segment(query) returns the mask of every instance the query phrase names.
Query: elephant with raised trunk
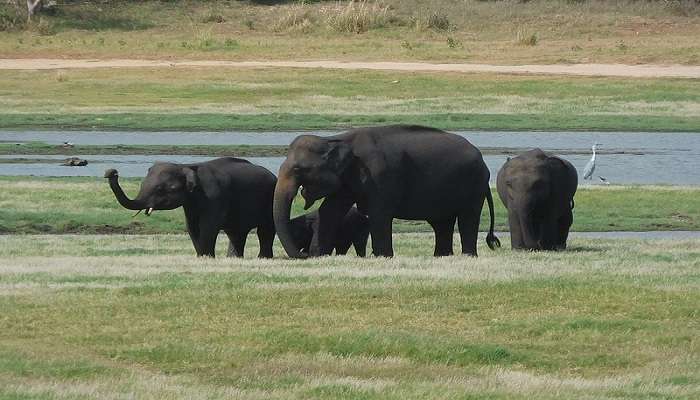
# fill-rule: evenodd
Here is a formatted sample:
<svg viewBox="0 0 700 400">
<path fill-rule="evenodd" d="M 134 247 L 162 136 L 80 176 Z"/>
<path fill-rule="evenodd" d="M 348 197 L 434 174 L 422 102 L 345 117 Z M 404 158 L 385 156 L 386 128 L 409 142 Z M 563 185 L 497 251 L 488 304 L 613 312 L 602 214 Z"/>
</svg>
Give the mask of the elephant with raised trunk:
<svg viewBox="0 0 700 400">
<path fill-rule="evenodd" d="M 356 207 L 352 207 L 344 217 L 340 224 L 338 233 L 336 231 L 336 241 L 333 247 L 337 255 L 345 255 L 351 246 L 353 246 L 357 255 L 364 258 L 366 254 L 366 247 L 369 235 L 369 222 L 367 217 L 359 212 Z M 319 215 L 318 211 L 314 211 L 295 218 L 291 220 L 292 235 L 296 246 L 303 252 L 308 254 L 314 234 L 318 229 Z"/>
<path fill-rule="evenodd" d="M 489 172 L 479 151 L 463 137 L 432 128 L 417 126 L 395 125 L 356 129 L 335 136 L 323 137 L 302 134 L 291 143 L 286 160 L 281 165 L 274 197 L 274 216 L 277 232 L 288 256 L 298 258 L 305 256 L 294 241 L 290 219 L 291 203 L 301 186 L 306 210 L 317 200 L 325 198 L 318 211 L 318 228 L 314 233 L 309 251 L 311 256 L 328 255 L 332 251 L 338 226 L 352 205 L 356 203 L 360 212 L 368 216 L 374 256 L 393 256 L 392 233 L 393 218 L 428 221 L 436 233 L 434 256 L 453 255 L 453 236 L 455 221 L 458 221 L 463 253 L 477 256 L 477 235 L 484 199 L 488 200 L 491 222 L 486 242 L 492 248 L 500 244 L 493 233 L 493 203 L 489 187 Z"/>
<path fill-rule="evenodd" d="M 545 250 L 558 250 L 565 249 L 569 230 L 573 222 L 574 197 L 578 182 L 578 174 L 573 165 L 566 160 L 548 154 L 539 149 L 533 149 L 507 161 L 500 170 L 497 177 L 497 188 L 499 196 L 507 209 L 512 249 Z"/>
<path fill-rule="evenodd" d="M 230 240 L 228 256 L 243 257 L 247 234 L 256 227 L 260 245 L 259 257 L 272 258 L 272 249 L 275 233 L 272 211 L 272 202 L 276 179 L 272 173 L 263 167 L 252 164 L 248 161 L 231 157 L 227 157 L 196 164 L 156 163 L 150 168 L 141 185 L 139 193 L 133 200 L 127 197 L 118 183 L 118 172 L 113 169 L 106 170 L 105 175 L 118 202 L 127 209 L 142 211 L 148 216 L 155 210 L 171 210 L 182 206 L 185 214 L 187 230 L 198 256 L 214 257 L 216 240 L 219 233 L 222 229 Z"/>
</svg>

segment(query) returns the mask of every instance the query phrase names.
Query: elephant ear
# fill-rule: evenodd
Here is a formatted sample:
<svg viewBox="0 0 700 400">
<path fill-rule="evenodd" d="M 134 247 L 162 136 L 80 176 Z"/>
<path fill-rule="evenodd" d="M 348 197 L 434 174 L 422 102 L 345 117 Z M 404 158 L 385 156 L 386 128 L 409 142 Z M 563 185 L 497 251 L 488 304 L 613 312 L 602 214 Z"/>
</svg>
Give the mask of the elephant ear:
<svg viewBox="0 0 700 400">
<path fill-rule="evenodd" d="M 348 167 L 352 159 L 352 150 L 349 144 L 339 140 L 334 140 L 328 142 L 329 148 L 323 156 L 330 169 L 340 174 Z"/>
<path fill-rule="evenodd" d="M 184 167 L 183 169 L 183 173 L 185 177 L 186 185 L 186 189 L 188 192 L 192 192 L 197 186 L 199 182 L 198 181 L 197 175 L 195 169 L 191 167 Z"/>
</svg>

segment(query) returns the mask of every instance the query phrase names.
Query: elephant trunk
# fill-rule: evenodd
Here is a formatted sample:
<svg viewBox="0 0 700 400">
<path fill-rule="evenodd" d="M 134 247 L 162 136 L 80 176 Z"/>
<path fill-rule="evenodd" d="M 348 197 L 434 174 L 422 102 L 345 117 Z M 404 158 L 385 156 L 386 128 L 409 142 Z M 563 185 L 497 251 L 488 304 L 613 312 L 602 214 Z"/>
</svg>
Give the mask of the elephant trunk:
<svg viewBox="0 0 700 400">
<path fill-rule="evenodd" d="M 296 178 L 287 173 L 285 173 L 281 170 L 275 189 L 273 204 L 273 217 L 276 230 L 279 238 L 288 256 L 294 258 L 305 258 L 304 254 L 300 252 L 293 238 L 290 218 L 292 202 L 300 186 Z"/>
<path fill-rule="evenodd" d="M 138 199 L 132 200 L 127 197 L 123 190 L 120 186 L 118 182 L 118 173 L 115 169 L 110 169 L 105 172 L 105 178 L 107 178 L 111 189 L 120 205 L 127 209 L 132 210 L 142 210 L 146 208 L 144 203 Z"/>
</svg>

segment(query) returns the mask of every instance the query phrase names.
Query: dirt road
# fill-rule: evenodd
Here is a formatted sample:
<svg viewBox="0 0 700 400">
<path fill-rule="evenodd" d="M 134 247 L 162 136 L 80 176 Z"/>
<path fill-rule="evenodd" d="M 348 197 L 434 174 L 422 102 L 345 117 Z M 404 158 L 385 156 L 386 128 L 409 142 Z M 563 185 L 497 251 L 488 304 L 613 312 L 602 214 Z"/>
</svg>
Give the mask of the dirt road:
<svg viewBox="0 0 700 400">
<path fill-rule="evenodd" d="M 671 65 L 667 66 L 659 65 L 588 64 L 522 65 L 513 66 L 482 64 L 444 64 L 397 62 L 355 62 L 321 61 L 224 61 L 206 60 L 202 61 L 180 60 L 175 61 L 163 60 L 115 59 L 98 60 L 94 59 L 0 59 L 0 70 L 36 70 L 59 69 L 108 68 L 213 67 L 256 68 L 323 68 L 328 69 L 418 71 L 471 73 L 482 72 L 512 74 L 540 74 L 590 76 L 609 76 L 645 78 L 660 77 L 700 78 L 700 66 Z"/>
</svg>

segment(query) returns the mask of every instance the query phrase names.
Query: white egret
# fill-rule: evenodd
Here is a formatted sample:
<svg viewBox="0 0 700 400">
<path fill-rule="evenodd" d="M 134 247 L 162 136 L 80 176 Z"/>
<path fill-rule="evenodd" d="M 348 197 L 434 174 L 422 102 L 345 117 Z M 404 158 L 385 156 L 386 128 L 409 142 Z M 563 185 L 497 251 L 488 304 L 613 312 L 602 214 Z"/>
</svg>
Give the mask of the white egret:
<svg viewBox="0 0 700 400">
<path fill-rule="evenodd" d="M 592 147 L 592 156 L 591 158 L 584 168 L 584 172 L 583 176 L 584 180 L 589 179 L 587 180 L 592 180 L 592 175 L 595 169 L 596 153 L 597 146 L 601 144 L 599 143 L 594 143 Z"/>
</svg>

